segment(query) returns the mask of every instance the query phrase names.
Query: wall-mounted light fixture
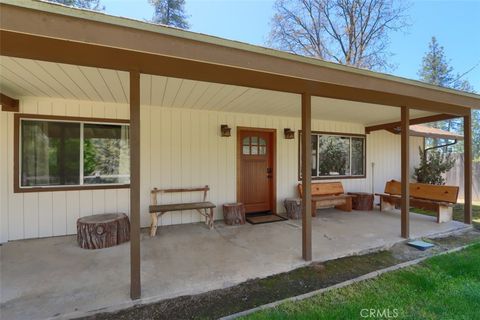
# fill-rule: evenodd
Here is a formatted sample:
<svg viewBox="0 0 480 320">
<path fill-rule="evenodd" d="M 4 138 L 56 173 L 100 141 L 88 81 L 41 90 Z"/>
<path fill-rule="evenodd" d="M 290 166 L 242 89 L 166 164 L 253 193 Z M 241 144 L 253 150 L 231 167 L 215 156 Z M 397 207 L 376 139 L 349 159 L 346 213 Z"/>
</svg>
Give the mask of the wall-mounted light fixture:
<svg viewBox="0 0 480 320">
<path fill-rule="evenodd" d="M 229 126 L 225 124 L 222 124 L 220 130 L 221 128 L 221 136 L 224 137 L 230 137 L 231 135 L 231 128 L 227 127 Z"/>
<path fill-rule="evenodd" d="M 285 140 L 286 139 L 294 139 L 294 134 L 295 132 L 289 128 L 285 128 L 284 131 Z"/>
</svg>

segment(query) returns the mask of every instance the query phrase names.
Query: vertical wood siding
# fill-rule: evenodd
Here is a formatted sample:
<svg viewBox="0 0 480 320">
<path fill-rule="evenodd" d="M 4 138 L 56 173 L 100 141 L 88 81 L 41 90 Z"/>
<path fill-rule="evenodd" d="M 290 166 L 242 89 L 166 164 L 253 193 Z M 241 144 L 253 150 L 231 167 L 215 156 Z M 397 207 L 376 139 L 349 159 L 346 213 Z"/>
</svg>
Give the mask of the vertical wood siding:
<svg viewBox="0 0 480 320">
<path fill-rule="evenodd" d="M 141 106 L 141 113 L 141 225 L 145 227 L 149 225 L 148 205 L 150 200 L 149 191 L 152 187 L 165 188 L 188 187 L 210 185 L 209 200 L 216 204 L 215 219 L 222 219 L 222 203 L 236 201 L 236 127 L 277 128 L 277 212 L 283 212 L 283 199 L 296 196 L 296 186 L 298 182 L 298 131 L 301 127 L 299 118 L 292 118 L 198 110 Z M 129 189 L 123 189 L 47 192 L 14 194 L 13 189 L 13 113 L 0 112 L 0 146 L 2 151 L 0 155 L 0 241 L 63 235 L 76 233 L 76 221 L 79 217 L 103 212 L 124 212 L 129 214 Z M 383 131 L 367 135 L 367 178 L 341 180 L 347 191 L 372 191 L 372 162 L 375 162 L 373 183 L 376 192 L 382 192 L 387 180 L 400 178 L 400 137 Z M 26 98 L 21 101 L 21 113 L 128 119 L 128 105 L 71 100 Z M 364 133 L 364 126 L 360 124 L 313 120 L 312 130 L 337 132 Z M 166 213 L 159 221 L 160 225 L 198 222 L 201 218 L 195 211 Z M 166 203 L 201 200 L 201 193 L 165 194 L 159 197 L 159 203 Z M 412 138 L 412 166 L 418 162 L 417 149 L 423 142 L 422 138 Z M 232 137 L 220 137 L 220 124 L 228 124 L 232 129 Z M 284 127 L 295 131 L 295 140 L 285 140 L 283 134 Z"/>
<path fill-rule="evenodd" d="M 42 192 L 34 193 L 13 193 L 13 139 L 14 113 L 1 112 L 0 133 L 1 150 L 0 161 L 0 241 L 56 236 L 76 233 L 76 220 L 81 216 L 116 211 L 129 213 L 129 189 Z M 120 104 L 98 103 L 86 101 L 26 98 L 20 101 L 21 113 L 67 116 L 79 116 L 103 118 L 128 119 L 128 106 Z"/>
</svg>

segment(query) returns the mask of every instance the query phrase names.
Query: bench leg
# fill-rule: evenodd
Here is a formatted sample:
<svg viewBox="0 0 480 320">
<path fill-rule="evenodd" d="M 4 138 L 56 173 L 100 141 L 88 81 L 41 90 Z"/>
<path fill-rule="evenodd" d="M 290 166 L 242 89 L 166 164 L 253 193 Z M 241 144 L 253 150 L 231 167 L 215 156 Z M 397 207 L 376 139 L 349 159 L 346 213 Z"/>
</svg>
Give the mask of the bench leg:
<svg viewBox="0 0 480 320">
<path fill-rule="evenodd" d="M 336 209 L 348 212 L 351 212 L 352 210 L 352 198 L 349 198 L 345 199 L 345 204 L 335 206 Z"/>
<path fill-rule="evenodd" d="M 210 230 L 213 229 L 214 225 L 214 215 L 213 208 L 210 208 L 210 211 L 208 217 L 208 226 Z"/>
<path fill-rule="evenodd" d="M 151 213 L 151 225 L 150 236 L 153 237 L 157 234 L 156 233 L 158 221 L 157 213 Z"/>
<path fill-rule="evenodd" d="M 209 220 L 209 215 L 208 211 L 209 213 L 208 209 L 204 209 L 204 211 L 200 213 L 205 217 L 205 223 L 207 227 L 210 227 L 209 222 L 210 218 Z"/>
<path fill-rule="evenodd" d="M 448 222 L 452 220 L 453 216 L 453 209 L 452 207 L 444 206 L 438 206 L 437 213 L 437 223 L 439 223 Z"/>
<path fill-rule="evenodd" d="M 387 201 L 382 197 L 380 199 L 380 211 L 391 211 L 395 209 L 395 205 L 394 205 Z"/>
<path fill-rule="evenodd" d="M 317 203 L 314 199 L 312 202 L 311 215 L 312 217 L 316 217 L 317 215 L 316 216 L 317 207 Z"/>
</svg>

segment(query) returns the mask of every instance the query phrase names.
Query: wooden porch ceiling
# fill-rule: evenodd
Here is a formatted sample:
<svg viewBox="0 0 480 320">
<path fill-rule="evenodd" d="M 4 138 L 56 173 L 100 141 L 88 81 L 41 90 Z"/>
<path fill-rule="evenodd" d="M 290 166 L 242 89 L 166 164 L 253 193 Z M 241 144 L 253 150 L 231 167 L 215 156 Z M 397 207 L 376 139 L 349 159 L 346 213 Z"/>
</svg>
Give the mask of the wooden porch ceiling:
<svg viewBox="0 0 480 320">
<path fill-rule="evenodd" d="M 116 103 L 127 104 L 130 98 L 128 72 L 88 67 L 2 56 L 0 60 L 0 88 L 13 97 L 41 97 L 96 101 L 104 103 Z M 238 86 L 143 74 L 141 78 L 141 105 L 241 113 L 258 114 L 300 118 L 300 95 L 296 94 Z M 399 120 L 400 113 L 398 108 L 358 102 L 318 97 L 312 97 L 312 119 L 357 123 L 367 126 Z M 412 118 L 431 116 L 435 113 L 419 110 L 412 110 Z"/>
<path fill-rule="evenodd" d="M 480 99 L 476 96 L 438 88 L 399 78 L 346 67 L 257 47 L 172 29 L 105 15 L 36 2 L 4 0 L 0 7 L 2 18 L 0 25 L 0 55 L 125 71 L 137 70 L 142 73 L 231 85 L 301 94 L 306 92 L 315 96 L 398 107 L 405 105 L 415 109 L 460 115 L 467 115 L 471 107 L 480 108 Z"/>
</svg>

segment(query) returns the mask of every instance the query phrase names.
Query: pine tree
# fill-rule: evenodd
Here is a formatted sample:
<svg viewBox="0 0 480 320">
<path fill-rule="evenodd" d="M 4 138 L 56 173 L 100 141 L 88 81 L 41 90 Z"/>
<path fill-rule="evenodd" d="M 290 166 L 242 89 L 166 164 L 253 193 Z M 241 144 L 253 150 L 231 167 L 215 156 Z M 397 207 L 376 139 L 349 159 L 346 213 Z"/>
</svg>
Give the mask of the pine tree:
<svg viewBox="0 0 480 320">
<path fill-rule="evenodd" d="M 154 7 L 154 15 L 151 21 L 154 23 L 162 24 L 176 27 L 184 29 L 188 29 L 189 25 L 187 21 L 188 16 L 186 15 L 184 5 L 185 7 L 185 0 L 149 0 L 150 4 Z"/>
<path fill-rule="evenodd" d="M 454 72 L 445 54 L 443 46 L 440 45 L 435 37 L 432 37 L 428 50 L 423 58 L 421 68 L 418 73 L 420 80 L 429 83 L 440 86 L 468 92 L 475 92 L 473 87 L 468 80 L 462 78 L 465 74 L 461 75 Z M 474 110 L 472 119 L 473 127 L 473 150 L 474 158 L 480 158 L 480 130 L 478 122 L 480 118 L 480 110 Z M 463 122 L 461 118 L 454 119 L 436 122 L 428 125 L 434 127 L 463 134 Z M 463 143 L 458 143 L 455 148 L 455 152 L 463 152 Z M 435 138 L 432 145 L 437 145 L 438 143 Z"/>
<path fill-rule="evenodd" d="M 473 157 L 475 161 L 479 161 L 480 163 L 480 110 L 473 110 L 472 115 L 472 129 L 473 151 Z"/>
<path fill-rule="evenodd" d="M 105 10 L 105 6 L 103 6 L 100 2 L 100 0 L 50 0 L 48 1 L 59 3 L 64 5 L 69 6 L 85 9 L 93 10 L 97 11 L 101 11 Z"/>
<path fill-rule="evenodd" d="M 421 69 L 418 74 L 421 81 L 443 87 L 446 87 L 468 92 L 474 92 L 474 89 L 468 80 L 462 79 L 462 75 L 454 73 L 453 67 L 450 66 L 448 61 L 444 52 L 444 47 L 439 44 L 436 37 L 432 37 L 431 41 L 429 44 L 429 49 L 423 58 Z"/>
<path fill-rule="evenodd" d="M 423 58 L 421 70 L 419 72 L 420 80 L 425 82 L 439 86 L 446 87 L 450 87 L 454 80 L 453 73 L 453 69 L 448 63 L 445 55 L 443 46 L 440 46 L 435 37 L 432 37 L 431 41 L 429 44 L 429 49 Z"/>
</svg>

